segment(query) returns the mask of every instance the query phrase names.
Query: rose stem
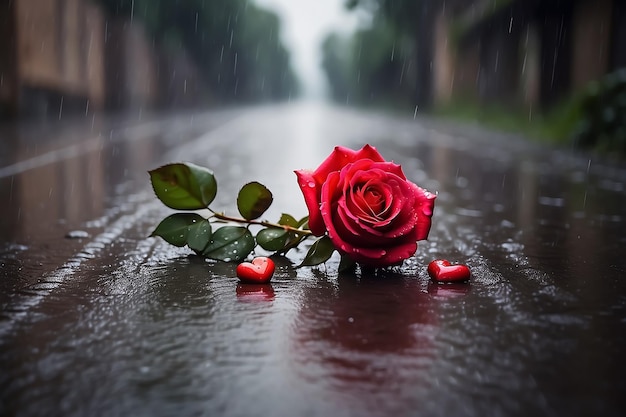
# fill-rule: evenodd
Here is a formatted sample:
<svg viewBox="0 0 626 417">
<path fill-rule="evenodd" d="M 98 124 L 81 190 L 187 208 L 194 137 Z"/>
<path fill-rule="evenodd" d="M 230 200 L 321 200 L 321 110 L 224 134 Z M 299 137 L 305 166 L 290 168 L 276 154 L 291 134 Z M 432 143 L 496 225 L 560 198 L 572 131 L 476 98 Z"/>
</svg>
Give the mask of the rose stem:
<svg viewBox="0 0 626 417">
<path fill-rule="evenodd" d="M 215 212 L 209 209 L 212 213 L 214 217 L 220 220 L 257 225 L 273 228 L 280 229 L 300 235 L 305 236 L 309 236 L 313 234 L 310 230 L 304 230 L 295 228 L 291 226 L 277 224 L 266 221 L 249 220 L 241 218 L 232 217 L 221 213 Z"/>
</svg>

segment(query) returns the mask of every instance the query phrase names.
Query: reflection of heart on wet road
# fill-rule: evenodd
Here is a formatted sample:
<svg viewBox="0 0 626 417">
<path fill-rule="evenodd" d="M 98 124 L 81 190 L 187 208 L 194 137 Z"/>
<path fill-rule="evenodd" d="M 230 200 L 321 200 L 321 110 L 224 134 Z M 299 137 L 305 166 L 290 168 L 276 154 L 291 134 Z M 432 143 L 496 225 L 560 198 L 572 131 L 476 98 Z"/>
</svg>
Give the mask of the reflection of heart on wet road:
<svg viewBox="0 0 626 417">
<path fill-rule="evenodd" d="M 270 258 L 264 257 L 257 257 L 251 262 L 244 262 L 238 265 L 236 269 L 237 277 L 242 281 L 252 283 L 266 283 L 270 281 L 275 269 L 275 264 Z"/>
<path fill-rule="evenodd" d="M 239 283 L 236 288 L 236 293 L 237 299 L 241 301 L 254 302 L 272 301 L 275 297 L 275 293 L 273 288 L 271 284 L 263 284 L 243 283 Z"/>
<path fill-rule="evenodd" d="M 428 268 L 428 274 L 434 281 L 443 282 L 455 282 L 468 281 L 471 275 L 470 270 L 466 265 L 461 264 L 453 265 L 447 260 L 438 259 L 429 263 Z"/>
</svg>

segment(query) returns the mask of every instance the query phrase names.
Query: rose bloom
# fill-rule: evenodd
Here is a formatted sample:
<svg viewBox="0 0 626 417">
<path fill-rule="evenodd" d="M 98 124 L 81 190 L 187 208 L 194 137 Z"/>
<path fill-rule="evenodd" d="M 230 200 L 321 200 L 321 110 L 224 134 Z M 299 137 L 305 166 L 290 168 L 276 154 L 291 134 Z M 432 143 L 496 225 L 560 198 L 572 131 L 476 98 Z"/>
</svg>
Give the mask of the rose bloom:
<svg viewBox="0 0 626 417">
<path fill-rule="evenodd" d="M 360 264 L 378 267 L 397 265 L 414 254 L 417 248 L 417 241 L 427 239 L 436 196 L 407 180 L 400 166 L 383 158 L 373 146 L 367 145 L 357 151 L 338 146 L 315 171 L 299 170 L 295 172 L 309 212 L 309 228 L 315 236 L 328 235 L 337 250 Z"/>
</svg>

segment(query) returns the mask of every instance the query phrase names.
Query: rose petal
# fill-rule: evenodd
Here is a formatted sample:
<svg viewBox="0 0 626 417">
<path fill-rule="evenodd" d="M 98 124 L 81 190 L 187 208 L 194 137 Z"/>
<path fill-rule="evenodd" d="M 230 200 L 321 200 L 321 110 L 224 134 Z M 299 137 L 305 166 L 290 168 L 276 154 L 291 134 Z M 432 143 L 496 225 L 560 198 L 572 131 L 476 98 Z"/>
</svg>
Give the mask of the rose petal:
<svg viewBox="0 0 626 417">
<path fill-rule="evenodd" d="M 311 172 L 304 170 L 295 171 L 298 180 L 298 184 L 303 194 L 306 206 L 309 212 L 309 227 L 313 234 L 317 236 L 323 235 L 326 231 L 326 227 L 322 218 L 320 210 L 320 192 L 319 187 L 315 181 Z"/>
<path fill-rule="evenodd" d="M 319 185 L 323 184 L 329 174 L 334 171 L 339 171 L 347 165 L 356 161 L 368 160 L 376 162 L 384 162 L 384 158 L 379 154 L 377 150 L 369 145 L 365 145 L 361 150 L 357 151 L 344 147 L 340 146 L 335 147 L 333 151 L 314 172 L 313 176 Z"/>
<path fill-rule="evenodd" d="M 328 231 L 329 237 L 332 237 L 337 234 L 332 221 L 332 214 L 335 209 L 331 204 L 333 195 L 336 194 L 337 185 L 339 180 L 339 172 L 332 172 L 328 177 L 321 190 L 321 197 L 320 212 L 325 226 Z"/>
<path fill-rule="evenodd" d="M 417 217 L 416 224 L 416 230 L 417 240 L 423 240 L 427 239 L 431 226 L 431 218 L 433 214 L 436 195 L 433 194 L 421 188 L 414 184 L 410 184 L 414 187 L 414 192 L 416 196 L 416 203 L 415 208 Z"/>
</svg>

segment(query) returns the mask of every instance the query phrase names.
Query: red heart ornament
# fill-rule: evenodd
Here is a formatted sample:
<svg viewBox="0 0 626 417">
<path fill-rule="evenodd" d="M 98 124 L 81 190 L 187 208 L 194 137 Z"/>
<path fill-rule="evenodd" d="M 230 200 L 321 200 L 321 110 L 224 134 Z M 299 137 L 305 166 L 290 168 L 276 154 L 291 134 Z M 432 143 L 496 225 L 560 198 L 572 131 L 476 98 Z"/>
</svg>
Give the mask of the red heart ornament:
<svg viewBox="0 0 626 417">
<path fill-rule="evenodd" d="M 428 268 L 428 273 L 433 280 L 439 282 L 453 282 L 468 281 L 471 275 L 470 270 L 466 265 L 461 264 L 453 265 L 447 260 L 441 259 L 437 259 L 429 263 Z"/>
<path fill-rule="evenodd" d="M 244 262 L 238 265 L 236 269 L 236 273 L 238 277 L 242 282 L 255 283 L 266 283 L 270 281 L 275 269 L 275 264 L 270 258 L 264 257 L 257 257 L 251 262 Z"/>
</svg>

